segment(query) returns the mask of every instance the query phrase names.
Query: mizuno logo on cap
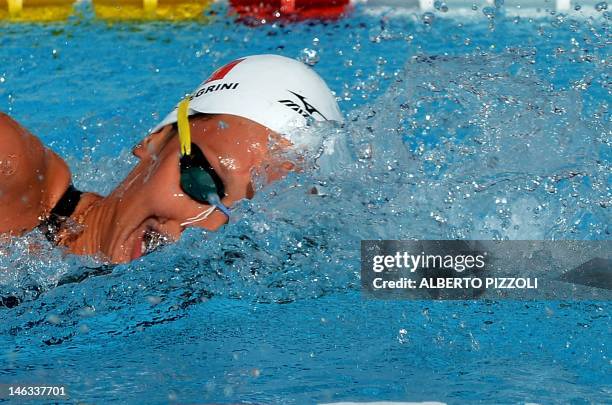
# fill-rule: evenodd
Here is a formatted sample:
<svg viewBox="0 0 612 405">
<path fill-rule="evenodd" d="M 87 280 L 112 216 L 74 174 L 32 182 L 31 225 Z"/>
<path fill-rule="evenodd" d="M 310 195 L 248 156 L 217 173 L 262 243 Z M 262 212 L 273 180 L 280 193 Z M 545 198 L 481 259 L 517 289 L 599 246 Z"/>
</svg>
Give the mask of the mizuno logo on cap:
<svg viewBox="0 0 612 405">
<path fill-rule="evenodd" d="M 292 91 L 287 90 L 298 98 L 301 105 L 297 104 L 294 100 L 286 99 L 282 100 L 278 100 L 278 102 L 292 109 L 305 118 L 314 117 L 313 115 L 317 114 L 325 120 L 328 119 L 319 111 L 316 108 L 306 101 L 306 97 L 303 96 Z"/>
</svg>

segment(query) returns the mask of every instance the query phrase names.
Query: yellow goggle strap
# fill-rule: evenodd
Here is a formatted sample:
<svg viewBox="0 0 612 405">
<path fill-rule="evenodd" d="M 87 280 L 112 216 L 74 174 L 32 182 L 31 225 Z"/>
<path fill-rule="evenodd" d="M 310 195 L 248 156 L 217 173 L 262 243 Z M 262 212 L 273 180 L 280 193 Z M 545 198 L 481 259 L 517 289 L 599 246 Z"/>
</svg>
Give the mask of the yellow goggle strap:
<svg viewBox="0 0 612 405">
<path fill-rule="evenodd" d="M 183 156 L 191 154 L 191 140 L 190 127 L 188 118 L 189 102 L 189 98 L 187 97 L 181 101 L 178 105 L 177 114 L 177 122 L 179 134 L 179 138 L 181 147 L 181 155 Z"/>
</svg>

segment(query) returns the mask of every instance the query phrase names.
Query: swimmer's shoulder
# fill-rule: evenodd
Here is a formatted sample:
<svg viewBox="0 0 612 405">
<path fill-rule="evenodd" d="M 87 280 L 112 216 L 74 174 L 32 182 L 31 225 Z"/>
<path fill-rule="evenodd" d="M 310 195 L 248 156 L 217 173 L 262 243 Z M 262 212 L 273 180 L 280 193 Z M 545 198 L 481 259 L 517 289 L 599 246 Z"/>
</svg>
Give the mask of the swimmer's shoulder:
<svg viewBox="0 0 612 405">
<path fill-rule="evenodd" d="M 0 112 L 0 157 L 4 163 L 16 159 L 20 160 L 27 159 L 33 162 L 39 161 L 41 164 L 43 159 L 44 147 L 38 138 L 32 134 L 15 120 L 7 114 Z"/>
<path fill-rule="evenodd" d="M 13 119 L 5 113 L 0 112 L 0 154 L 7 155 L 17 153 L 21 153 L 24 146 L 24 141 L 21 134 L 22 130 L 21 126 Z"/>
<path fill-rule="evenodd" d="M 13 188 L 26 181 L 30 177 L 30 173 L 23 173 L 27 166 L 25 163 L 26 160 L 36 163 L 36 159 L 40 160 L 42 158 L 36 149 L 41 149 L 36 145 L 32 145 L 33 141 L 25 129 L 7 114 L 0 112 L 0 172 L 1 184 L 4 188 L 2 195 L 6 195 L 9 187 Z"/>
<path fill-rule="evenodd" d="M 37 226 L 41 218 L 53 207 L 54 201 L 59 199 L 70 183 L 70 172 L 65 162 L 53 152 L 42 144 L 40 140 L 7 114 L 0 112 L 0 204 L 3 208 L 0 214 L 0 233 L 11 233 L 20 234 L 30 230 Z"/>
</svg>

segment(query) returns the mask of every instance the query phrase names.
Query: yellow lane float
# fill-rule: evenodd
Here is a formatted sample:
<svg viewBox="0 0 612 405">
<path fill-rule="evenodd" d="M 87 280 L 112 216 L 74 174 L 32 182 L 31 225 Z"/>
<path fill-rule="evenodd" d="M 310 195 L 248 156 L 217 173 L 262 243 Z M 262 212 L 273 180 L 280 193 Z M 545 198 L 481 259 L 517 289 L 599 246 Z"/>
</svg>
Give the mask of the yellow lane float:
<svg viewBox="0 0 612 405">
<path fill-rule="evenodd" d="M 201 18 L 205 9 L 206 9 L 212 4 L 213 0 L 93 0 L 93 5 L 95 13 L 98 18 L 110 20 L 150 20 L 161 19 L 174 21 L 196 19 Z"/>
<path fill-rule="evenodd" d="M 33 22 L 46 22 L 64 20 L 73 12 L 73 8 L 74 0 L 0 0 L 0 19 L 5 19 L 10 21 Z"/>
</svg>

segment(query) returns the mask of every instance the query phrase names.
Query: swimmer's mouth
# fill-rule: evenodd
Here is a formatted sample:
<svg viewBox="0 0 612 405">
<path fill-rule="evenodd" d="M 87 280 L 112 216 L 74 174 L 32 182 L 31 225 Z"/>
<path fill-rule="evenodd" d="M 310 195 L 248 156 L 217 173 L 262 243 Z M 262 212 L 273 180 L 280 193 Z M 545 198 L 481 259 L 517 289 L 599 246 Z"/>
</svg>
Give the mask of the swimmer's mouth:
<svg viewBox="0 0 612 405">
<path fill-rule="evenodd" d="M 169 243 L 169 238 L 152 229 L 148 228 L 144 232 L 141 242 L 141 255 L 145 255 L 153 252 L 163 246 Z"/>
<path fill-rule="evenodd" d="M 131 243 L 131 246 L 128 257 L 129 260 L 135 260 L 145 255 L 153 252 L 163 246 L 172 242 L 171 236 L 157 230 L 159 223 L 153 219 L 147 219 L 136 229 L 128 239 Z"/>
</svg>

